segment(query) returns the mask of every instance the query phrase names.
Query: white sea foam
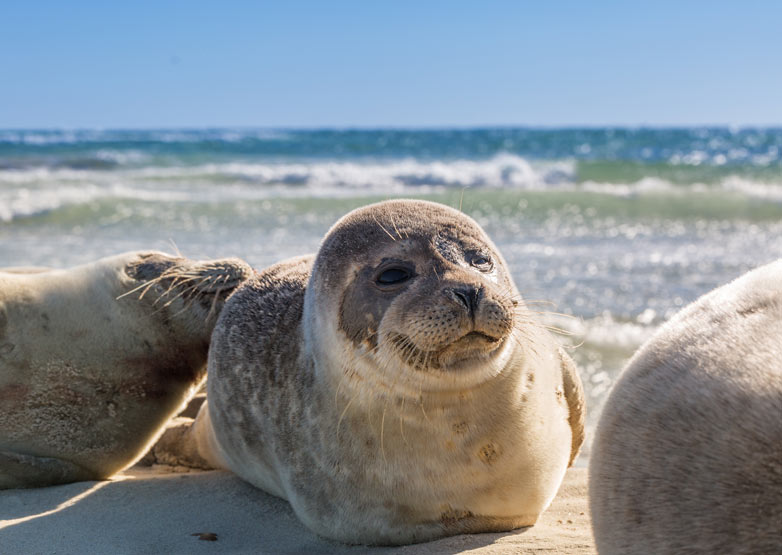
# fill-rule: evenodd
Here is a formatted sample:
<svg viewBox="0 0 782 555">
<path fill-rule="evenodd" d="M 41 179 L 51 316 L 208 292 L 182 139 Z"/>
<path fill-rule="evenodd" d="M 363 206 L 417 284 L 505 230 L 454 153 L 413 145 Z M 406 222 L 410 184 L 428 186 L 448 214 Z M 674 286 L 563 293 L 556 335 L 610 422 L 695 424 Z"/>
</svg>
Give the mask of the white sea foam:
<svg viewBox="0 0 782 555">
<path fill-rule="evenodd" d="M 773 184 L 767 183 L 761 183 L 737 177 L 732 177 L 725 179 L 722 186 L 725 190 L 739 193 L 747 196 L 764 199 L 775 202 L 782 202 L 782 183 L 777 183 Z"/>
<path fill-rule="evenodd" d="M 650 194 L 681 196 L 696 192 L 729 192 L 776 201 L 782 200 L 782 180 L 778 183 L 759 182 L 731 175 L 716 184 L 695 183 L 686 185 L 678 184 L 656 177 L 646 177 L 634 182 L 610 183 L 595 181 L 577 182 L 574 160 L 552 162 L 530 161 L 516 155 L 502 154 L 485 160 L 424 160 L 416 159 L 361 161 L 323 161 L 271 163 L 241 162 L 213 163 L 188 166 L 155 166 L 84 169 L 80 168 L 38 167 L 0 170 L 0 185 L 56 184 L 84 182 L 108 185 L 119 182 L 129 185 L 167 184 L 173 187 L 194 187 L 199 185 L 276 186 L 307 189 L 309 194 L 340 195 L 344 189 L 371 194 L 382 193 L 425 192 L 449 188 L 495 188 L 533 190 L 583 191 L 600 194 L 629 197 Z M 117 162 L 120 166 L 142 164 L 149 156 L 136 150 L 120 151 L 108 148 L 97 151 L 96 158 Z"/>
<path fill-rule="evenodd" d="M 706 185 L 696 184 L 689 186 L 684 186 L 676 185 L 666 180 L 654 177 L 646 177 L 634 183 L 607 183 L 591 181 L 586 181 L 581 184 L 580 188 L 585 191 L 609 195 L 625 197 L 629 197 L 647 194 L 665 194 L 682 195 L 699 190 Z"/>
<path fill-rule="evenodd" d="M 90 202 L 105 195 L 106 191 L 99 187 L 92 185 L 79 185 L 81 186 L 59 187 L 55 189 L 36 189 L 18 188 L 10 190 L 0 190 L 0 221 L 9 222 L 15 219 L 22 218 L 44 213 L 68 205 L 82 204 Z"/>
<path fill-rule="evenodd" d="M 117 162 L 121 167 L 85 169 L 41 166 L 0 170 L 0 219 L 7 221 L 72 204 L 102 198 L 128 198 L 151 202 L 163 201 L 213 202 L 302 196 L 341 197 L 356 195 L 421 194 L 461 188 L 511 189 L 531 191 L 586 192 L 595 194 L 628 197 L 651 195 L 682 197 L 692 193 L 721 193 L 782 202 L 782 183 L 763 183 L 732 176 L 717 184 L 675 184 L 660 178 L 648 177 L 632 183 L 577 182 L 574 161 L 531 162 L 519 156 L 504 154 L 482 160 L 434 160 L 406 159 L 363 161 L 312 161 L 305 163 L 263 163 L 241 162 L 216 163 L 191 166 L 155 166 L 125 167 L 143 163 L 147 154 L 135 150 L 119 151 L 107 148 L 97 151 L 98 158 Z"/>
<path fill-rule="evenodd" d="M 586 345 L 603 350 L 609 349 L 625 351 L 630 354 L 646 341 L 657 330 L 659 323 L 657 317 L 646 310 L 633 321 L 618 321 L 608 311 L 593 318 L 587 319 L 551 314 L 545 316 L 546 323 L 564 331 L 572 337 L 574 343 Z"/>
<path fill-rule="evenodd" d="M 425 193 L 450 188 L 472 187 L 538 189 L 560 187 L 572 181 L 572 167 L 569 163 L 531 164 L 518 156 L 505 155 L 486 160 L 422 161 L 410 159 L 359 163 L 334 161 L 268 164 L 236 162 L 193 166 L 148 166 L 139 168 L 105 169 L 82 169 L 43 167 L 0 170 L 0 219 L 6 221 L 50 211 L 67 205 L 90 202 L 102 198 L 126 198 L 151 202 L 179 201 L 196 202 L 210 202 L 263 199 L 276 196 L 311 196 L 340 197 L 358 194 Z M 133 151 L 121 152 L 105 149 L 97 152 L 100 158 L 125 163 L 143 158 L 144 154 Z"/>
<path fill-rule="evenodd" d="M 47 168 L 13 169 L 0 171 L 0 182 L 20 184 L 44 181 L 103 180 L 120 178 L 131 181 L 149 179 L 187 180 L 206 179 L 261 184 L 277 184 L 317 188 L 344 187 L 356 189 L 397 190 L 419 187 L 483 187 L 539 189 L 572 184 L 574 177 L 574 166 L 572 162 L 531 163 L 519 156 L 504 154 L 485 160 L 442 160 L 424 161 L 413 159 L 367 162 L 330 161 L 301 163 L 260 163 L 236 162 L 190 166 L 146 167 L 137 169 L 103 170 L 78 170 L 62 168 Z M 107 149 L 98 152 L 100 158 L 124 163 L 138 161 L 142 155 L 133 151 L 121 154 Z"/>
<path fill-rule="evenodd" d="M 67 182 L 85 182 L 94 177 L 97 172 L 90 170 L 78 170 L 62 168 L 57 169 L 46 167 L 36 167 L 32 168 L 0 170 L 0 186 L 4 185 L 8 186 L 33 184 L 38 183 L 47 183 L 51 184 Z"/>
<path fill-rule="evenodd" d="M 130 163 L 137 164 L 146 160 L 149 159 L 149 155 L 139 150 L 126 150 L 104 149 L 100 149 L 94 155 L 96 159 L 113 162 L 121 165 L 132 164 Z"/>
</svg>

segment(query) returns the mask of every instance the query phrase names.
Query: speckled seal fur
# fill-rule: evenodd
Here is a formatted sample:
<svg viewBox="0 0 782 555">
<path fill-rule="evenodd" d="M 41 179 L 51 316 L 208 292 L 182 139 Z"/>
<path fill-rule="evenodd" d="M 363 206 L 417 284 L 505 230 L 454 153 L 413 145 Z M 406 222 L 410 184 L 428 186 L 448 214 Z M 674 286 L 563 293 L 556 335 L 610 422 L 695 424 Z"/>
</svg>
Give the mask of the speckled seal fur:
<svg viewBox="0 0 782 555">
<path fill-rule="evenodd" d="M 184 404 L 205 375 L 209 338 L 220 309 L 228 295 L 253 272 L 243 261 L 232 259 L 199 262 L 156 252 L 131 252 L 67 270 L 18 269 L 0 270 L 0 488 L 29 487 L 108 477 L 139 458 L 167 421 Z"/>
<path fill-rule="evenodd" d="M 216 327 L 209 357 L 208 395 L 192 429 L 200 454 L 212 464 L 230 469 L 261 489 L 288 500 L 299 518 L 319 535 L 353 544 L 398 544 L 419 542 L 459 533 L 501 531 L 532 525 L 554 496 L 583 439 L 584 397 L 574 364 L 525 306 L 497 249 L 474 221 L 456 210 L 430 202 L 396 200 L 369 206 L 346 215 L 328 232 L 316 257 L 305 256 L 274 265 L 243 285 L 227 303 Z"/>
<path fill-rule="evenodd" d="M 590 502 L 595 539 L 600 554 L 778 554 L 782 549 L 782 259 L 757 269 L 697 300 L 667 323 L 633 357 L 610 394 L 597 429 L 590 462 Z"/>
</svg>

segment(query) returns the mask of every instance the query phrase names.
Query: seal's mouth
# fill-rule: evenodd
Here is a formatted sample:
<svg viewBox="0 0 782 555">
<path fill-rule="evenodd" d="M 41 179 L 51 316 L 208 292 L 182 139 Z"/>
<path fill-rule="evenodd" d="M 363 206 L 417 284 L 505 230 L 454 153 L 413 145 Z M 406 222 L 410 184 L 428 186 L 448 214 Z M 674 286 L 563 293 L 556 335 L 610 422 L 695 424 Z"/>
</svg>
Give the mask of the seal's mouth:
<svg viewBox="0 0 782 555">
<path fill-rule="evenodd" d="M 409 365 L 419 370 L 447 370 L 489 360 L 495 352 L 497 352 L 504 343 L 505 337 L 495 337 L 479 331 L 471 331 L 440 348 L 435 350 L 425 350 L 416 346 L 410 337 L 396 333 L 392 339 L 397 349 L 400 357 Z"/>
<path fill-rule="evenodd" d="M 462 341 L 466 340 L 471 341 L 482 341 L 490 343 L 499 342 L 501 338 L 494 337 L 482 332 L 476 331 L 471 331 L 460 338 L 456 341 Z"/>
<path fill-rule="evenodd" d="M 496 352 L 503 343 L 504 338 L 492 336 L 483 332 L 477 331 L 471 331 L 439 350 L 437 358 L 442 367 L 452 368 L 456 366 L 463 366 L 472 362 L 486 361 Z"/>
</svg>

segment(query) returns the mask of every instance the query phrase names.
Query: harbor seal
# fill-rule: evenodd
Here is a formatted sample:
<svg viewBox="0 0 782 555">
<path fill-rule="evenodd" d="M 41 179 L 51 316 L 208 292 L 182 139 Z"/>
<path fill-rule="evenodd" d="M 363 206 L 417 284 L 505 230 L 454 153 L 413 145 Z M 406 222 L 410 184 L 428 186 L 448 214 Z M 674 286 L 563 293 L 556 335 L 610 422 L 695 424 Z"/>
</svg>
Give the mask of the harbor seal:
<svg viewBox="0 0 782 555">
<path fill-rule="evenodd" d="M 210 335 L 226 297 L 253 272 L 249 266 L 238 259 L 194 261 L 157 252 L 130 252 L 67 270 L 15 269 L 0 272 L 0 488 L 32 487 L 107 477 L 133 463 L 156 437 L 165 422 L 182 407 L 204 377 Z"/>
<path fill-rule="evenodd" d="M 289 501 L 301 522 L 320 535 L 351 544 L 399 544 L 421 542 L 452 534 L 503 531 L 533 525 L 552 499 L 583 441 L 584 403 L 582 386 L 573 362 L 523 302 L 497 249 L 477 223 L 457 210 L 425 201 L 393 200 L 358 209 L 339 220 L 326 235 L 316 256 L 305 256 L 275 264 L 241 286 L 228 301 L 216 325 L 210 349 L 206 399 L 187 437 L 196 444 L 197 454 L 214 466 L 230 469 L 251 484 Z"/>
<path fill-rule="evenodd" d="M 600 554 L 693 553 L 771 554 L 782 550 L 782 259 L 757 269 L 700 298 L 669 321 L 634 355 L 609 396 L 597 428 L 590 464 L 590 502 L 595 539 Z"/>
</svg>

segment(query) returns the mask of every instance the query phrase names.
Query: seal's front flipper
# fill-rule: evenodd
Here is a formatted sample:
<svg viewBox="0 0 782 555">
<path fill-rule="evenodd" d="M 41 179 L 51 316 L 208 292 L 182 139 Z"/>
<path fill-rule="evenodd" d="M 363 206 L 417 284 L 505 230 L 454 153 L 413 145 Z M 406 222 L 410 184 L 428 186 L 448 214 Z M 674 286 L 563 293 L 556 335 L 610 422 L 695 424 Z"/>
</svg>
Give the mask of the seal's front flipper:
<svg viewBox="0 0 782 555">
<path fill-rule="evenodd" d="M 576 367 L 571 357 L 560 347 L 558 350 L 560 357 L 564 392 L 569 411 L 569 422 L 571 429 L 572 436 L 571 447 L 571 455 L 569 460 L 568 467 L 572 465 L 579 452 L 585 437 L 585 421 L 586 417 L 585 398 L 583 386 Z"/>
<path fill-rule="evenodd" d="M 40 487 L 86 480 L 95 480 L 104 478 L 95 473 L 69 461 L 63 459 L 22 454 L 8 451 L 0 451 L 0 489 Z"/>
<path fill-rule="evenodd" d="M 211 470 L 215 467 L 202 458 L 199 454 L 193 430 L 194 419 L 185 417 L 178 417 L 172 419 L 159 439 L 140 462 L 142 465 L 163 464 L 171 466 L 179 466 L 196 469 Z"/>
</svg>

